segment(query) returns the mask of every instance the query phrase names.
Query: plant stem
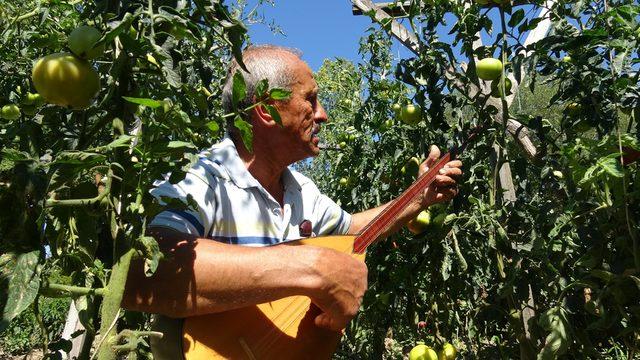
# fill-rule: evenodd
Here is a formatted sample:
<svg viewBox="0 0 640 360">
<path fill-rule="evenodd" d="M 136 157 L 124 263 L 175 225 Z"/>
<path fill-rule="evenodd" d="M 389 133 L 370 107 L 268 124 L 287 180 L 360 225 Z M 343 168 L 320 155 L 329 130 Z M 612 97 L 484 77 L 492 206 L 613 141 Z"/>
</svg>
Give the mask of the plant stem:
<svg viewBox="0 0 640 360">
<path fill-rule="evenodd" d="M 103 296 L 105 288 L 92 288 L 51 283 L 43 286 L 42 290 L 45 294 L 42 295 L 47 296 L 49 292 L 56 293 L 63 296 L 73 296 L 94 295 Z"/>
<path fill-rule="evenodd" d="M 116 360 L 116 352 L 112 349 L 113 344 L 111 339 L 115 334 L 115 328 L 110 325 L 116 322 L 118 317 L 131 261 L 135 253 L 134 248 L 129 248 L 118 258 L 113 267 L 107 288 L 104 294 L 104 298 L 101 311 L 101 324 L 100 333 L 102 337 L 101 345 L 98 350 L 98 360 Z"/>
<path fill-rule="evenodd" d="M 36 319 L 42 333 L 42 339 L 43 337 L 42 346 L 43 354 L 48 354 L 48 346 L 49 340 L 48 331 L 43 321 L 41 312 L 39 310 L 39 296 L 36 297 L 33 303 L 33 308 Z"/>
</svg>

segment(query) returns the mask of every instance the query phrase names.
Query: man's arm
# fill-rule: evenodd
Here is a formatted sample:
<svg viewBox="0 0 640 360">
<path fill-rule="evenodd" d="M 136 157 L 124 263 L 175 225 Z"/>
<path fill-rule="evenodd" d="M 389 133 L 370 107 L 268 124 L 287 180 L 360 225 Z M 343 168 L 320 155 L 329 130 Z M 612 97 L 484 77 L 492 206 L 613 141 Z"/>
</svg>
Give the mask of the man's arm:
<svg viewBox="0 0 640 360">
<path fill-rule="evenodd" d="M 454 160 L 446 164 L 436 177 L 432 185 L 422 193 L 422 196 L 411 202 L 408 206 L 404 208 L 388 231 L 383 234 L 381 238 L 385 238 L 390 235 L 396 232 L 410 220 L 416 217 L 420 211 L 435 203 L 446 202 L 450 200 L 458 193 L 455 187 L 457 178 L 463 174 L 460 168 L 463 164 L 458 160 Z M 391 202 L 380 206 L 358 213 L 352 215 L 351 222 L 348 232 L 350 234 L 357 234 L 371 221 L 387 207 Z M 427 172 L 429 168 L 435 164 L 440 157 L 440 151 L 436 146 L 432 146 L 428 158 L 420 165 L 419 176 Z"/>
<path fill-rule="evenodd" d="M 367 285 L 367 269 L 363 263 L 347 255 L 328 249 L 309 246 L 293 246 L 283 245 L 259 248 L 245 247 L 225 244 L 207 239 L 199 239 L 165 228 L 153 228 L 148 232 L 156 238 L 167 259 L 162 261 L 153 277 L 145 277 L 141 259 L 132 263 L 127 282 L 122 306 L 128 309 L 161 314 L 171 317 L 188 317 L 240 308 L 294 295 L 307 295 L 325 312 L 315 320 L 318 325 L 334 329 L 342 329 L 356 313 Z"/>
</svg>

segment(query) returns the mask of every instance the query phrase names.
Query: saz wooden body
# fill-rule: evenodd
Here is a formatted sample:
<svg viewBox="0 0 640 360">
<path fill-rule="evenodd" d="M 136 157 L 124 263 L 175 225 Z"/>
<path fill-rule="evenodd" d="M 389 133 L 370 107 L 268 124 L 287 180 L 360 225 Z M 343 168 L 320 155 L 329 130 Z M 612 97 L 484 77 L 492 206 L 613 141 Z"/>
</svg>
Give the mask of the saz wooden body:
<svg viewBox="0 0 640 360">
<path fill-rule="evenodd" d="M 186 360 L 226 359 L 276 359 L 280 360 L 297 359 L 329 359 L 340 342 L 341 333 L 331 331 L 315 326 L 314 321 L 315 317 L 320 314 L 320 310 L 312 304 L 310 298 L 303 296 L 294 296 L 250 307 L 185 319 L 183 331 L 183 349 Z M 303 239 L 276 246 L 309 245 L 330 248 L 349 254 L 364 261 L 364 254 L 353 254 L 355 236 L 331 236 Z"/>
</svg>

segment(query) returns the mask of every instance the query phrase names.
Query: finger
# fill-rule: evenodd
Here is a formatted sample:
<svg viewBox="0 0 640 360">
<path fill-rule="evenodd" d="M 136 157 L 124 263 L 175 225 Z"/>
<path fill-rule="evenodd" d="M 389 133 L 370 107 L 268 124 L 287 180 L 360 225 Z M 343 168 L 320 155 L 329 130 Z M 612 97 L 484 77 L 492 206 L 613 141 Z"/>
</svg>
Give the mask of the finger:
<svg viewBox="0 0 640 360">
<path fill-rule="evenodd" d="M 441 188 L 445 188 L 453 186 L 456 186 L 457 184 L 456 180 L 448 176 L 442 175 L 437 175 L 434 182 L 436 188 L 440 189 Z"/>
<path fill-rule="evenodd" d="M 454 178 L 460 177 L 463 173 L 461 169 L 456 167 L 452 168 L 442 168 L 439 172 L 440 175 L 443 175 L 448 176 Z"/>
<path fill-rule="evenodd" d="M 338 331 L 342 329 L 342 326 L 341 326 L 326 313 L 322 313 L 316 317 L 314 322 L 316 326 L 335 331 Z"/>
<path fill-rule="evenodd" d="M 455 197 L 458 193 L 458 192 L 457 188 L 446 188 L 444 189 L 440 189 L 440 191 L 437 195 L 435 200 L 437 201 L 435 202 L 445 202 L 450 200 Z"/>
<path fill-rule="evenodd" d="M 430 150 L 429 154 L 427 158 L 423 163 L 425 165 L 429 168 L 435 164 L 438 160 L 440 157 L 440 151 L 438 147 L 434 145 L 430 146 Z"/>
<path fill-rule="evenodd" d="M 462 167 L 462 162 L 459 160 L 453 160 L 444 165 L 446 166 L 445 167 L 451 168 L 456 167 L 454 168 L 458 168 Z"/>
</svg>

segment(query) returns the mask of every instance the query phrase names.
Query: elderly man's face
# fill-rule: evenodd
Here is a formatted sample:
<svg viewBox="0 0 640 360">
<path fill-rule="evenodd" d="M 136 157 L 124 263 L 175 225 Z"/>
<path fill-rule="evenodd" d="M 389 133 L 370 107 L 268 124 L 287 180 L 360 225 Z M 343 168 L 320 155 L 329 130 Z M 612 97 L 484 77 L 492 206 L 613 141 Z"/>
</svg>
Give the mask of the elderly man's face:
<svg viewBox="0 0 640 360">
<path fill-rule="evenodd" d="M 320 150 L 318 146 L 319 140 L 318 133 L 320 130 L 320 124 L 327 121 L 327 115 L 324 109 L 318 100 L 318 87 L 313 77 L 312 71 L 304 62 L 297 58 L 293 58 L 289 60 L 296 80 L 292 87 L 292 93 L 290 99 L 285 102 L 281 102 L 276 105 L 282 118 L 283 127 L 287 149 L 297 161 L 312 156 L 318 155 Z"/>
</svg>

